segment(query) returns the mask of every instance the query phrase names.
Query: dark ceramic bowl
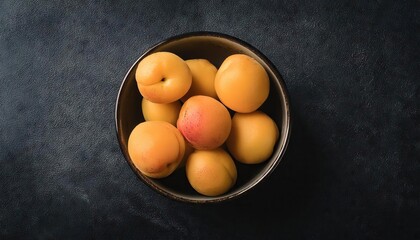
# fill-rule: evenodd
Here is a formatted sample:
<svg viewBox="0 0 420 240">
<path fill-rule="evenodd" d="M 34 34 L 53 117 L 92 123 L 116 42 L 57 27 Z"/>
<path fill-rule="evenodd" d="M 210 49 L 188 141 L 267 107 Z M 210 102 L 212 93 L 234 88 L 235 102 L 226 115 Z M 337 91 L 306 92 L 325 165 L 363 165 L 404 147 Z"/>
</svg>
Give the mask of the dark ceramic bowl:
<svg viewBox="0 0 420 240">
<path fill-rule="evenodd" d="M 220 202 L 238 197 L 254 187 L 269 175 L 275 169 L 285 152 L 289 140 L 291 124 L 288 95 L 285 84 L 275 66 L 260 52 L 249 44 L 234 37 L 223 34 L 210 32 L 194 32 L 173 37 L 163 41 L 147 50 L 133 65 L 129 70 L 122 83 L 117 99 L 115 113 L 117 135 L 123 155 L 134 172 L 144 183 L 163 195 L 176 200 L 195 203 Z M 161 51 L 168 51 L 176 54 L 185 60 L 199 58 L 205 58 L 211 62 L 218 68 L 225 58 L 232 54 L 239 53 L 247 54 L 257 60 L 266 70 L 270 78 L 270 93 L 268 98 L 261 108 L 266 113 L 273 118 L 280 130 L 280 136 L 271 157 L 263 163 L 255 165 L 246 165 L 236 162 L 238 176 L 236 184 L 228 193 L 215 197 L 209 197 L 198 194 L 189 184 L 183 169 L 178 170 L 168 177 L 163 179 L 152 179 L 145 176 L 137 170 L 129 156 L 127 147 L 130 133 L 135 126 L 144 120 L 141 110 L 141 103 L 142 97 L 138 90 L 135 79 L 135 71 L 138 63 L 149 54 Z"/>
</svg>

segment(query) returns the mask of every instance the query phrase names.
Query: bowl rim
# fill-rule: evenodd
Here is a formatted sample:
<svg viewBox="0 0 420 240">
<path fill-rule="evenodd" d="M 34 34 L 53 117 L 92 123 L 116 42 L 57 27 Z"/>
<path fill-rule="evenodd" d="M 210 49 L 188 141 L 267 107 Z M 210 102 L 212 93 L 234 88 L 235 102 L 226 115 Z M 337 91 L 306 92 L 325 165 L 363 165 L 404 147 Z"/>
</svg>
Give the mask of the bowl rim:
<svg viewBox="0 0 420 240">
<path fill-rule="evenodd" d="M 273 172 L 283 158 L 287 149 L 290 139 L 292 127 L 290 100 L 288 91 L 285 83 L 281 75 L 273 63 L 260 51 L 250 44 L 243 40 L 233 36 L 224 33 L 208 31 L 194 31 L 176 35 L 163 39 L 145 50 L 137 59 L 128 70 L 125 75 L 119 89 L 116 100 L 114 112 L 115 129 L 120 149 L 126 161 L 134 172 L 148 187 L 171 199 L 183 202 L 192 203 L 217 203 L 238 198 L 248 192 L 262 182 L 266 180 L 269 175 Z M 128 77 L 132 71 L 143 58 L 150 54 L 156 49 L 165 44 L 186 38 L 197 37 L 206 37 L 206 36 L 219 38 L 228 40 L 244 47 L 259 57 L 265 63 L 275 76 L 279 85 L 279 91 L 280 98 L 284 101 L 285 111 L 285 129 L 280 129 L 286 132 L 285 140 L 282 145 L 277 147 L 280 148 L 279 153 L 274 162 L 260 177 L 241 190 L 230 194 L 212 197 L 208 197 L 207 199 L 191 199 L 186 197 L 178 196 L 162 189 L 158 186 L 150 179 L 139 172 L 128 158 L 128 150 L 123 148 L 123 141 L 121 136 L 118 121 L 119 117 L 119 105 L 121 94 L 128 80 Z"/>
</svg>

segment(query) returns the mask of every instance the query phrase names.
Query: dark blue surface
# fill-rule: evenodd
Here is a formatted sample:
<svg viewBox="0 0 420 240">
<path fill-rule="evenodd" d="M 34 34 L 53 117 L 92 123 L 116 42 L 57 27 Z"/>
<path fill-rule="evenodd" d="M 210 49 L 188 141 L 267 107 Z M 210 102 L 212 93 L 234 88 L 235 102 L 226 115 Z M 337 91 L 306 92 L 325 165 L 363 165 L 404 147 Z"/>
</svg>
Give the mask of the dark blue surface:
<svg viewBox="0 0 420 240">
<path fill-rule="evenodd" d="M 420 12 L 419 1 L 222 1 L 23 1 L 1 0 L 0 6 L 0 235 L 2 239 L 296 239 L 419 239 L 420 206 L 420 161 L 420 65 L 419 52 Z M 294 124 L 289 149 L 273 175 L 244 197 L 228 203 L 213 205 L 191 205 L 167 199 L 147 187 L 134 175 L 121 154 L 115 133 L 114 120 L 114 105 L 122 79 L 131 65 L 148 47 L 172 35 L 199 30 L 215 31 L 229 34 L 249 42 L 271 59 L 283 76 L 291 96 Z"/>
</svg>

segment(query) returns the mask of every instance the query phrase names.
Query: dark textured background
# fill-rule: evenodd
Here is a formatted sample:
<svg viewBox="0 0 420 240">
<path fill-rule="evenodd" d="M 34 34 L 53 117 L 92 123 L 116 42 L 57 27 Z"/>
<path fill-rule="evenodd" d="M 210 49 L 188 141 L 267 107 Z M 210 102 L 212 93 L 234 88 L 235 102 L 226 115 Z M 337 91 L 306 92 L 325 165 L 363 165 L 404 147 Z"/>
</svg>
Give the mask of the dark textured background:
<svg viewBox="0 0 420 240">
<path fill-rule="evenodd" d="M 40 239 L 338 239 L 420 239 L 420 183 L 420 116 L 419 1 L 238 1 L 234 3 L 226 1 L 25 1 L 1 0 L 0 8 L 0 238 Z M 167 199 L 147 187 L 134 175 L 121 154 L 116 137 L 114 123 L 114 105 L 121 82 L 128 68 L 148 47 L 171 35 L 198 30 L 218 31 L 241 38 L 258 48 L 271 59 L 283 76 L 291 96 L 294 121 L 292 138 L 286 155 L 272 176 L 243 198 L 220 205 L 190 205 Z"/>
</svg>

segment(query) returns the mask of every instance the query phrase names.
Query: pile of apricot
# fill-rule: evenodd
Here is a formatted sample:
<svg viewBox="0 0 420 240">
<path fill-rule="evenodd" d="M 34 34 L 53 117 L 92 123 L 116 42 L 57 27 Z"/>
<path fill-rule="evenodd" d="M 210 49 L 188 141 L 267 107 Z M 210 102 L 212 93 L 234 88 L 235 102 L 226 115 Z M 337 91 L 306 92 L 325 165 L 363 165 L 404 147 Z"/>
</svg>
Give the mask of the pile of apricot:
<svg viewBox="0 0 420 240">
<path fill-rule="evenodd" d="M 186 176 L 190 184 L 198 193 L 208 196 L 218 196 L 228 191 L 235 185 L 238 174 L 235 161 L 247 164 L 256 164 L 266 161 L 271 156 L 279 135 L 279 130 L 274 121 L 259 108 L 268 98 L 270 87 L 269 77 L 264 68 L 254 59 L 244 54 L 235 54 L 227 57 L 218 69 L 206 59 L 198 59 L 184 60 L 171 52 L 158 52 L 149 55 L 140 61 L 137 67 L 135 76 L 138 88 L 143 97 L 141 107 L 145 121 L 137 125 L 131 132 L 128 142 L 128 151 L 131 159 L 138 170 L 143 174 L 152 178 L 165 178 L 179 168 L 185 167 Z"/>
</svg>

